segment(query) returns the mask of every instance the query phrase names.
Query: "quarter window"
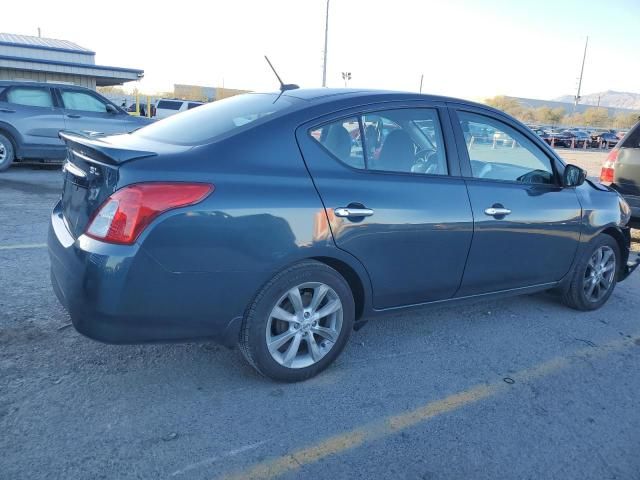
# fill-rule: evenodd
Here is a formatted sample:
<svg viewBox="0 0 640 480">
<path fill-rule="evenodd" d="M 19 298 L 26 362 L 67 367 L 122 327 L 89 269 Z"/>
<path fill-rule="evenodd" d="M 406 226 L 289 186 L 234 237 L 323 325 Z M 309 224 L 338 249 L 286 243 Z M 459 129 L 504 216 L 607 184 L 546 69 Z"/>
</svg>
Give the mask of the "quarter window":
<svg viewBox="0 0 640 480">
<path fill-rule="evenodd" d="M 322 126 L 311 131 L 311 136 L 336 157 L 341 161 L 352 167 L 361 169 L 365 168 L 365 164 L 359 121 L 357 117 L 353 117 Z"/>
<path fill-rule="evenodd" d="M 555 184 L 554 172 L 550 158 L 538 147 L 525 136 L 501 121 L 481 115 L 465 112 L 457 112 L 471 163 L 472 177 L 477 178 L 518 182 L 533 184 Z"/>
<path fill-rule="evenodd" d="M 36 88 L 14 87 L 7 90 L 7 102 L 15 104 L 28 106 L 45 107 L 53 107 L 53 102 L 51 92 L 48 88 Z"/>
<path fill-rule="evenodd" d="M 105 113 L 107 112 L 106 104 L 90 94 L 84 92 L 74 91 L 63 91 L 61 93 L 64 106 L 66 109 L 92 112 Z"/>
</svg>

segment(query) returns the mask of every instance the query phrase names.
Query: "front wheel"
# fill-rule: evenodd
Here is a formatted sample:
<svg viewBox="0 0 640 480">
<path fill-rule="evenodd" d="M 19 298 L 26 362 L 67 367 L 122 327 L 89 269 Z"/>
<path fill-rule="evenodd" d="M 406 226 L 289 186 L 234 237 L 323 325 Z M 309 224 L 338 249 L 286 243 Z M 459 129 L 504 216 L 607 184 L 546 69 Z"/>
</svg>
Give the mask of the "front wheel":
<svg viewBox="0 0 640 480">
<path fill-rule="evenodd" d="M 324 264 L 314 261 L 305 261 L 290 267 L 277 275 L 263 287 L 247 311 L 242 326 L 240 341 L 240 348 L 245 358 L 259 373 L 276 380 L 291 382 L 307 379 L 319 373 L 332 363 L 342 351 L 352 331 L 355 314 L 355 307 L 352 293 L 348 284 L 336 270 Z"/>
<path fill-rule="evenodd" d="M 593 240 L 589 249 L 581 260 L 577 264 L 569 287 L 563 296 L 563 302 L 572 308 L 585 311 L 594 310 L 599 308 L 606 303 L 615 288 L 620 256 L 620 249 L 615 239 L 608 235 L 602 234 Z"/>
</svg>

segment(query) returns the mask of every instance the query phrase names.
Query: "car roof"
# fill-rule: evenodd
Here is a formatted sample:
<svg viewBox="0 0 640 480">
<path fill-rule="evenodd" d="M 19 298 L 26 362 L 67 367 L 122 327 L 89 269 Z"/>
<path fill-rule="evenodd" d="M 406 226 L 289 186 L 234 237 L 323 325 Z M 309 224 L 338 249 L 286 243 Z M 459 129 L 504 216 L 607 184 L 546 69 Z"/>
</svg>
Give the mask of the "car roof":
<svg viewBox="0 0 640 480">
<path fill-rule="evenodd" d="M 461 104 L 468 106 L 472 106 L 505 116 L 503 112 L 490 106 L 466 100 L 450 97 L 399 91 L 366 89 L 332 88 L 320 88 L 304 89 L 300 88 L 283 92 L 259 92 L 274 95 L 281 95 L 292 100 L 297 104 L 293 110 L 301 110 L 306 108 L 319 106 L 327 109 L 327 111 L 361 106 L 362 105 L 397 101 L 424 101 Z"/>
<path fill-rule="evenodd" d="M 371 97 L 381 99 L 409 100 L 413 99 L 418 100 L 428 100 L 432 101 L 461 103 L 478 105 L 484 107 L 488 106 L 478 104 L 465 100 L 449 97 L 390 90 L 362 89 L 338 88 L 307 88 L 301 89 L 287 90 L 282 96 L 294 98 L 317 104 L 331 102 L 336 100 L 351 99 L 367 99 Z M 269 92 L 278 94 L 280 92 Z"/>
</svg>

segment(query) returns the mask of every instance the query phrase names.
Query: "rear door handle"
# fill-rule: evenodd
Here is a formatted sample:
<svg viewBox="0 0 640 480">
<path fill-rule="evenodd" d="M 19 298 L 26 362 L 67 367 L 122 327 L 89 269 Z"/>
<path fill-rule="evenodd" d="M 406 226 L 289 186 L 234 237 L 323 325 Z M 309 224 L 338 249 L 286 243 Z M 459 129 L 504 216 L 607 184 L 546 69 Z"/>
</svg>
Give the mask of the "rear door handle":
<svg viewBox="0 0 640 480">
<path fill-rule="evenodd" d="M 493 216 L 495 217 L 500 216 L 504 216 L 508 215 L 512 213 L 510 209 L 504 208 L 492 207 L 484 210 L 484 213 L 489 216 Z"/>
<path fill-rule="evenodd" d="M 67 117 L 72 118 L 81 118 L 81 115 L 75 114 L 67 114 Z"/>
<path fill-rule="evenodd" d="M 337 217 L 365 217 L 372 216 L 374 213 L 373 209 L 363 208 L 341 207 L 339 208 L 335 208 L 334 212 Z"/>
<path fill-rule="evenodd" d="M 0 112 L 9 113 L 15 113 L 15 110 L 13 110 L 5 108 L 0 108 Z"/>
</svg>

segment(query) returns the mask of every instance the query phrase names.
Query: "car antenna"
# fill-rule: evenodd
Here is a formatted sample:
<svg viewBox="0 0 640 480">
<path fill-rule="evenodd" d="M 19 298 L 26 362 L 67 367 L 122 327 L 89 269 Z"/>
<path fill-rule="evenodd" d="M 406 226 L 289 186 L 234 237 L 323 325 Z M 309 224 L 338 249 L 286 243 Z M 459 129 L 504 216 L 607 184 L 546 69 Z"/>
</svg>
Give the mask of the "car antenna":
<svg viewBox="0 0 640 480">
<path fill-rule="evenodd" d="M 275 69 L 267 56 L 265 55 L 264 57 L 275 75 L 277 79 L 280 84 L 280 90 L 282 93 L 289 90 L 294 90 L 300 88 L 298 85 L 294 84 L 284 84 L 282 80 Z"/>
</svg>

